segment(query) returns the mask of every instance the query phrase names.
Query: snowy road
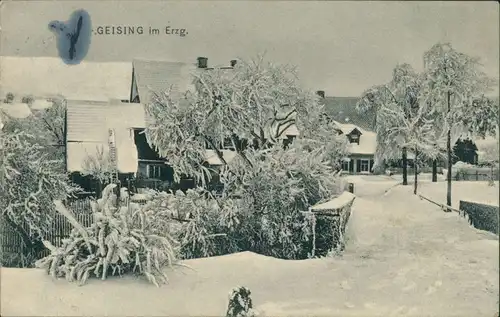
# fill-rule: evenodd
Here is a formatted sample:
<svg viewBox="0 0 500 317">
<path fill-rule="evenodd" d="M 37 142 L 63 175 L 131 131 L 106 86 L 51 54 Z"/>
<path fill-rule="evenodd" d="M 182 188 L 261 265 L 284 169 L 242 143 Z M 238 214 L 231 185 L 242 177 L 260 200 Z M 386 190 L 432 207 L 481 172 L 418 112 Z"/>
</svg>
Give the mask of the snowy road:
<svg viewBox="0 0 500 317">
<path fill-rule="evenodd" d="M 378 178 L 354 178 L 356 197 L 353 216 L 349 224 L 347 249 L 343 257 L 298 261 L 279 260 L 247 252 L 220 257 L 192 260 L 185 262 L 194 269 L 170 272 L 170 284 L 158 289 L 131 277 L 105 282 L 91 280 L 88 285 L 81 287 L 62 281 L 53 281 L 39 270 L 2 269 L 1 292 L 1 316 L 45 315 L 76 316 L 132 315 L 181 316 L 221 316 L 225 314 L 228 292 L 235 286 L 242 285 L 250 288 L 256 308 L 266 316 L 465 316 L 478 316 L 493 317 L 498 310 L 498 287 L 499 262 L 498 239 L 492 235 L 475 230 L 455 214 L 443 212 L 438 208 L 414 196 L 410 187 L 398 186 L 384 194 L 394 183 Z"/>
</svg>

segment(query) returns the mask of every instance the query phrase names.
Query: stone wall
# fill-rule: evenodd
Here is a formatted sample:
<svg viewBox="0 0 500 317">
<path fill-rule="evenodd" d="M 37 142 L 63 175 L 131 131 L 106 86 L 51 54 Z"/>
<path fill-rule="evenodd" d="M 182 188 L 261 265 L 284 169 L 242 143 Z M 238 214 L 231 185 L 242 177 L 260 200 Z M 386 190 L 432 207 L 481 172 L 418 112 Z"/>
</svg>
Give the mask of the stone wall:
<svg viewBox="0 0 500 317">
<path fill-rule="evenodd" d="M 313 247 L 312 255 L 316 257 L 326 256 L 329 252 L 342 252 L 345 248 L 345 238 L 344 236 L 346 228 L 351 212 L 352 205 L 355 199 L 355 195 L 346 191 L 338 197 L 331 200 L 325 203 L 314 206 L 311 208 L 311 212 L 314 218 Z"/>
</svg>

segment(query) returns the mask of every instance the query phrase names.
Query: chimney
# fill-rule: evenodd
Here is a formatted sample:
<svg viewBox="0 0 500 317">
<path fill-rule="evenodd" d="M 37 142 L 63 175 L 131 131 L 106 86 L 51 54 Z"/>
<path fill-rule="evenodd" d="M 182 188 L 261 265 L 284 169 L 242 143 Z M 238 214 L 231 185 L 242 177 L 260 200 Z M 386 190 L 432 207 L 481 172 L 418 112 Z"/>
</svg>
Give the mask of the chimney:
<svg viewBox="0 0 500 317">
<path fill-rule="evenodd" d="M 231 60 L 230 63 L 231 67 L 235 67 L 236 63 L 237 65 L 237 60 Z"/>
<path fill-rule="evenodd" d="M 208 60 L 208 58 L 204 57 L 199 57 L 197 58 L 198 64 L 198 68 L 207 68 Z"/>
<path fill-rule="evenodd" d="M 320 90 L 316 92 L 318 96 L 322 97 L 320 98 L 325 98 L 325 91 Z"/>
</svg>

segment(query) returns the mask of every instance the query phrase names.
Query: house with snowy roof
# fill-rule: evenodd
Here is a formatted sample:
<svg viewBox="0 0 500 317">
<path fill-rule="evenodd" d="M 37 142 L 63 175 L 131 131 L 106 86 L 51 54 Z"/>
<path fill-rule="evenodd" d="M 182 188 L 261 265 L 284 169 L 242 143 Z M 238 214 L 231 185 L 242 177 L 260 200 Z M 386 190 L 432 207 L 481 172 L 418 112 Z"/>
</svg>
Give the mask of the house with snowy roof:
<svg viewBox="0 0 500 317">
<path fill-rule="evenodd" d="M 118 101 L 129 101 L 132 71 L 132 65 L 128 62 L 97 62 L 83 61 L 77 65 L 67 65 L 60 58 L 50 57 L 30 57 L 0 56 L 0 83 L 0 97 L 4 98 L 9 92 L 18 97 L 30 95 L 38 99 L 43 99 L 59 97 L 68 100 L 109 102 L 109 100 Z"/>
<path fill-rule="evenodd" d="M 130 102 L 146 104 L 151 102 L 155 94 L 166 92 L 173 96 L 182 100 L 182 95 L 187 91 L 193 91 L 195 88 L 192 74 L 201 71 L 208 71 L 216 69 L 230 72 L 236 64 L 237 60 L 231 60 L 228 66 L 209 67 L 207 57 L 198 57 L 196 63 L 188 63 L 164 61 L 136 59 L 133 61 L 132 74 L 132 80 Z M 148 153 L 149 157 L 143 158 L 141 153 L 139 154 L 140 170 L 145 170 L 152 171 L 149 176 L 160 175 L 163 173 L 164 160 L 157 158 L 151 160 L 151 151 L 143 150 Z M 215 151 L 207 146 L 206 163 L 211 166 L 217 166 L 222 164 Z M 232 160 L 236 155 L 229 141 L 222 150 L 223 157 L 227 161 Z M 287 140 L 292 139 L 298 135 L 297 127 L 293 125 L 288 128 L 283 134 L 282 139 Z M 142 129 L 136 129 L 136 139 L 145 139 Z M 143 169 L 142 165 L 147 165 Z M 140 146 L 146 149 L 146 146 Z"/>
<path fill-rule="evenodd" d="M 377 145 L 376 133 L 374 132 L 372 127 L 373 121 L 368 117 L 359 115 L 355 109 L 358 97 L 333 97 L 325 96 L 324 91 L 317 91 L 317 94 L 320 98 L 320 102 L 323 106 L 323 110 L 328 117 L 332 118 L 337 128 L 336 133 L 346 136 L 348 143 L 348 148 L 349 156 L 342 161 L 342 171 L 354 174 L 364 173 L 368 174 L 373 172 L 374 158 Z"/>
<path fill-rule="evenodd" d="M 348 148 L 349 156 L 342 161 L 342 170 L 353 174 L 364 173 L 373 173 L 374 157 L 377 145 L 376 133 L 363 129 L 357 125 L 340 123 L 336 121 L 335 122 L 338 128 L 338 133 L 346 136 L 348 143 Z"/>
<path fill-rule="evenodd" d="M 115 99 L 107 102 L 94 102 L 73 100 L 67 101 L 67 167 L 74 181 L 87 188 L 94 186 L 87 177 L 82 176 L 88 168 L 88 161 L 98 156 L 107 157 L 113 154 L 117 169 L 119 179 L 124 183 L 130 180 L 136 180 L 146 187 L 162 183 L 171 183 L 173 179 L 173 170 L 167 163 L 169 159 L 160 157 L 147 141 L 144 131 L 147 125 L 147 118 L 144 104 L 152 102 L 155 94 L 168 93 L 181 101 L 185 92 L 195 89 L 192 76 L 193 72 L 211 70 L 205 57 L 199 57 L 196 63 L 188 63 L 152 60 L 135 59 L 132 63 L 128 100 L 124 101 Z M 207 147 L 205 163 L 210 166 L 223 165 L 214 150 Z M 226 162 L 231 160 L 237 155 L 228 143 L 221 151 Z M 299 132 L 295 126 L 291 126 L 285 132 L 282 137 L 284 141 L 297 136 Z M 237 63 L 233 60 L 230 65 L 216 68 L 230 71 Z"/>
<path fill-rule="evenodd" d="M 360 142 L 363 143 L 361 135 L 365 136 L 364 141 L 367 141 L 362 147 L 361 151 L 353 138 L 349 137 L 350 147 L 350 151 L 362 153 L 351 153 L 357 159 L 350 165 L 345 161 L 343 165 L 343 170 L 352 172 L 356 172 L 358 164 L 362 164 L 362 170 L 366 170 L 367 160 L 371 157 L 373 159 L 377 145 L 376 140 L 376 133 L 374 133 L 376 112 L 369 112 L 361 115 L 356 111 L 356 107 L 359 97 L 331 97 L 325 96 L 324 91 L 318 91 L 323 104 L 325 113 L 336 120 L 339 125 L 342 126 L 343 134 L 347 131 L 357 127 L 359 131 L 364 131 L 360 136 Z M 453 163 L 460 161 L 472 164 L 480 164 L 487 159 L 491 162 L 491 148 L 498 147 L 498 128 L 496 138 L 489 136 L 484 139 L 478 138 L 472 138 L 465 136 L 457 136 L 454 144 Z M 413 165 L 414 154 L 409 151 L 407 156 L 409 166 Z M 400 160 L 390 163 L 395 166 L 402 166 Z M 439 165 L 444 168 L 446 162 L 442 161 Z M 357 163 L 363 159 L 362 163 Z M 354 133 L 359 135 L 359 132 Z"/>
<path fill-rule="evenodd" d="M 67 168 L 73 181 L 90 191 L 98 191 L 97 185 L 88 177 L 84 176 L 92 166 L 92 162 L 100 158 L 104 164 L 114 164 L 117 170 L 118 178 L 123 185 L 132 180 L 137 187 L 151 187 L 170 186 L 173 181 L 173 170 L 168 164 L 168 158 L 162 158 L 149 144 L 144 133 L 147 123 L 147 118 L 144 103 L 120 103 L 92 104 L 79 102 L 67 104 L 67 135 L 66 139 L 67 153 Z M 213 150 L 207 150 L 205 159 L 208 165 L 216 166 L 222 164 Z M 235 152 L 228 150 L 222 150 L 225 159 L 229 160 L 235 156 Z M 189 187 L 190 180 L 185 180 L 179 185 Z M 113 162 L 108 161 L 114 155 Z"/>
</svg>

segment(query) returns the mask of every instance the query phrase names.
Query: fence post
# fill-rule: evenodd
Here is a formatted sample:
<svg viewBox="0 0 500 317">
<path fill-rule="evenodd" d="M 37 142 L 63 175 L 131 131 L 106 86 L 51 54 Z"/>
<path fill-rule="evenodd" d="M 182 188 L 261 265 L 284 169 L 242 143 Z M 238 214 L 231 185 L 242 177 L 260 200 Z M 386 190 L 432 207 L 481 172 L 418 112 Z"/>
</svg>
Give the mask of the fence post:
<svg viewBox="0 0 500 317">
<path fill-rule="evenodd" d="M 478 177 L 479 173 L 478 170 L 476 170 L 476 181 L 480 180 L 479 179 Z"/>
<path fill-rule="evenodd" d="M 349 183 L 348 186 L 348 190 L 350 193 L 354 193 L 354 183 Z"/>
</svg>

